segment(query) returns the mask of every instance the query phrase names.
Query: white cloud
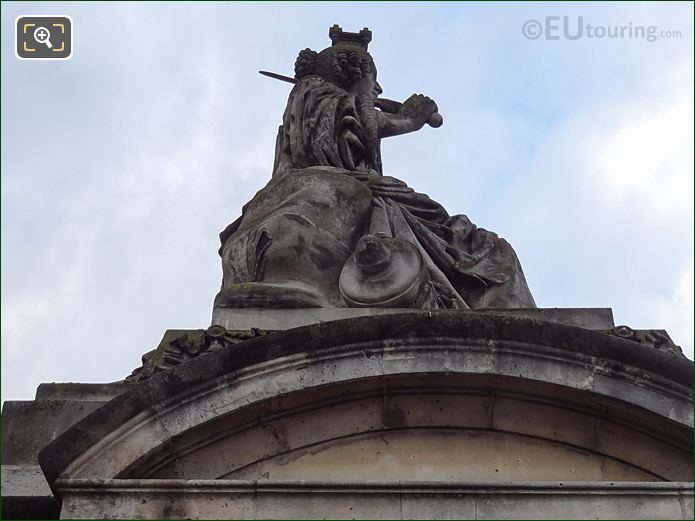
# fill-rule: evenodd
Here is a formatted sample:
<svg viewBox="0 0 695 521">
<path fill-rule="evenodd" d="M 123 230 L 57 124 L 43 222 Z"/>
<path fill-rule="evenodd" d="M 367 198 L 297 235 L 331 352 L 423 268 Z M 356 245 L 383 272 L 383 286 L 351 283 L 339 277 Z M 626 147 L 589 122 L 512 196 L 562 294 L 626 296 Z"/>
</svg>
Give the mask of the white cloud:
<svg viewBox="0 0 695 521">
<path fill-rule="evenodd" d="M 692 83 L 678 83 L 683 86 L 675 99 L 666 99 L 667 104 L 656 111 L 643 113 L 620 129 L 607 141 L 600 153 L 600 168 L 596 171 L 605 186 L 605 194 L 621 199 L 638 196 L 645 205 L 645 211 L 691 214 L 693 203 L 693 145 L 693 112 Z"/>
<path fill-rule="evenodd" d="M 690 340 L 681 345 L 686 356 L 693 359 L 693 351 L 692 336 L 694 328 L 693 319 L 694 313 L 693 298 L 694 276 L 693 263 L 676 279 L 675 286 L 669 296 L 657 299 L 653 304 L 653 324 L 658 324 L 658 328 L 667 330 L 675 343 L 679 344 L 679 339 Z"/>
</svg>

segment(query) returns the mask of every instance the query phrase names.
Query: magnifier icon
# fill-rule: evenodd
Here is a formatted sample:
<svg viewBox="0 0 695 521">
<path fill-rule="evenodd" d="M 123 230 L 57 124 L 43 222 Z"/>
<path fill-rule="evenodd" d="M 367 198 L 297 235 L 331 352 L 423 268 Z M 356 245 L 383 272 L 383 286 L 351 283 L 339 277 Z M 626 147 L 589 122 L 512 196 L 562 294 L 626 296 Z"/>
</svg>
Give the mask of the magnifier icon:
<svg viewBox="0 0 695 521">
<path fill-rule="evenodd" d="M 53 47 L 50 41 L 50 31 L 44 27 L 37 27 L 34 32 L 34 37 L 37 42 L 41 43 L 45 43 L 50 50 Z"/>
</svg>

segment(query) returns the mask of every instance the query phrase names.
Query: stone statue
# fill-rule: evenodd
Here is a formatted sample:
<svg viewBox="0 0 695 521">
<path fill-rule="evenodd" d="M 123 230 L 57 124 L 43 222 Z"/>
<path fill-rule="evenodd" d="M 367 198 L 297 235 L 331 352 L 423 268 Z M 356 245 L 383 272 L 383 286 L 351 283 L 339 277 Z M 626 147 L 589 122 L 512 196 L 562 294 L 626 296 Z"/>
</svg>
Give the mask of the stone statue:
<svg viewBox="0 0 695 521">
<path fill-rule="evenodd" d="M 379 98 L 382 90 L 377 80 L 377 69 L 367 49 L 372 33 L 366 28 L 358 33 L 344 32 L 336 25 L 328 31 L 333 45 L 318 53 L 309 49 L 301 50 L 295 64 L 294 83 L 277 137 L 272 178 L 243 209 L 242 216 L 220 233 L 224 284 L 214 303 L 218 307 L 405 307 L 429 309 L 502 308 L 536 307 L 515 253 L 506 240 L 471 223 L 465 215 L 450 216 L 442 206 L 394 177 L 384 175 L 380 151 L 380 139 L 420 130 L 426 123 L 435 127 L 443 123 L 435 101 L 416 93 L 401 104 Z"/>
</svg>

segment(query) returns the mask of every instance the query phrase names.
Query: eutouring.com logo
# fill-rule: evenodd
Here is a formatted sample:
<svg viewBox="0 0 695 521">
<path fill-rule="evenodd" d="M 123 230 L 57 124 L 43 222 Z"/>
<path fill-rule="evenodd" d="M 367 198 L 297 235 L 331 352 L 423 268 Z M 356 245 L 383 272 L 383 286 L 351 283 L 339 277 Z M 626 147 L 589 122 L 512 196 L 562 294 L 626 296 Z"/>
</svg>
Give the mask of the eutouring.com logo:
<svg viewBox="0 0 695 521">
<path fill-rule="evenodd" d="M 662 39 L 682 37 L 682 32 L 678 30 L 661 30 L 656 26 L 637 25 L 630 22 L 623 25 L 602 25 L 585 22 L 583 16 L 572 17 L 568 16 L 547 16 L 539 20 L 535 19 L 528 19 L 522 26 L 522 33 L 525 38 L 532 40 L 542 39 L 547 40 L 578 40 L 586 38 L 591 39 L 638 39 L 653 42 Z"/>
</svg>

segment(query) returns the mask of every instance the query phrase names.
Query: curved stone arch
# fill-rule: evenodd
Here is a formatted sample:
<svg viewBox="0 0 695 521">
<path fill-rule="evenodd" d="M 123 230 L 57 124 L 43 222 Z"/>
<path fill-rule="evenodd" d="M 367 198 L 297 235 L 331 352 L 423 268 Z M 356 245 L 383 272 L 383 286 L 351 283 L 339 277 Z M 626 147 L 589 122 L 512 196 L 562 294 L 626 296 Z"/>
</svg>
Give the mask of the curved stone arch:
<svg viewBox="0 0 695 521">
<path fill-rule="evenodd" d="M 556 385 L 533 383 L 530 390 L 537 394 L 523 394 L 529 380 L 488 375 L 417 375 L 418 381 L 411 374 L 398 377 L 367 379 L 294 393 L 292 403 L 275 404 L 267 400 L 250 407 L 244 417 L 235 422 L 221 418 L 217 427 L 210 424 L 189 431 L 166 446 L 163 451 L 137 463 L 118 477 L 125 478 L 210 479 L 246 479 L 268 476 L 272 479 L 284 479 L 289 475 L 287 461 L 281 462 L 284 472 L 279 475 L 268 474 L 263 462 L 294 459 L 326 448 L 345 447 L 366 437 L 381 438 L 395 432 L 411 431 L 423 447 L 434 440 L 456 436 L 469 442 L 490 433 L 489 438 L 504 438 L 520 447 L 542 444 L 547 455 L 565 452 L 584 453 L 585 467 L 589 460 L 614 472 L 592 474 L 592 479 L 618 481 L 630 476 L 631 481 L 684 479 L 691 471 L 685 439 L 678 447 L 642 427 L 647 417 L 636 418 L 625 414 L 624 408 L 607 400 L 588 406 L 591 396 L 581 391 L 560 389 Z M 541 474 L 544 480 L 587 479 L 570 471 L 563 476 L 557 472 Z M 309 474 L 295 466 L 296 479 L 317 479 L 316 468 Z M 338 473 L 324 473 L 320 478 L 336 480 L 345 473 L 344 464 Z M 597 444 L 598 431 L 611 432 L 613 439 Z M 387 474 L 382 470 L 358 477 L 363 480 Z M 485 478 L 514 479 L 508 472 Z M 615 469 L 628 466 L 636 472 L 619 474 Z M 470 479 L 470 471 L 446 479 Z M 419 457 L 419 463 L 432 465 L 431 461 Z M 524 422 L 525 416 L 532 416 L 535 422 Z M 544 393 L 554 393 L 554 398 L 545 398 Z M 426 479 L 417 475 L 412 479 Z"/>
<path fill-rule="evenodd" d="M 75 425 L 41 452 L 40 462 L 53 487 L 56 479 L 110 479 L 123 476 L 141 477 L 152 460 L 167 453 L 173 461 L 181 458 L 181 440 L 197 439 L 199 453 L 215 436 L 215 429 L 228 423 L 242 433 L 244 422 L 258 422 L 259 414 L 281 414 L 294 400 L 331 389 L 339 391 L 341 385 L 354 386 L 380 384 L 399 378 L 411 383 L 424 376 L 438 378 L 459 377 L 458 389 L 467 389 L 471 378 L 487 378 L 488 389 L 504 380 L 519 396 L 525 392 L 540 398 L 550 388 L 570 401 L 584 395 L 584 405 L 593 403 L 596 419 L 606 418 L 620 410 L 624 425 L 635 433 L 662 440 L 662 445 L 684 454 L 692 453 L 692 408 L 690 404 L 692 369 L 689 361 L 618 338 L 578 328 L 504 316 L 428 312 L 382 317 L 365 317 L 299 328 L 247 341 L 229 350 L 207 354 L 138 385 Z M 677 479 L 683 472 L 682 467 L 670 475 L 662 470 L 645 469 L 664 479 Z M 658 422 L 661 435 L 651 428 L 653 422 Z M 268 452 L 257 461 L 276 457 Z M 223 432 L 217 440 L 230 438 Z"/>
</svg>

